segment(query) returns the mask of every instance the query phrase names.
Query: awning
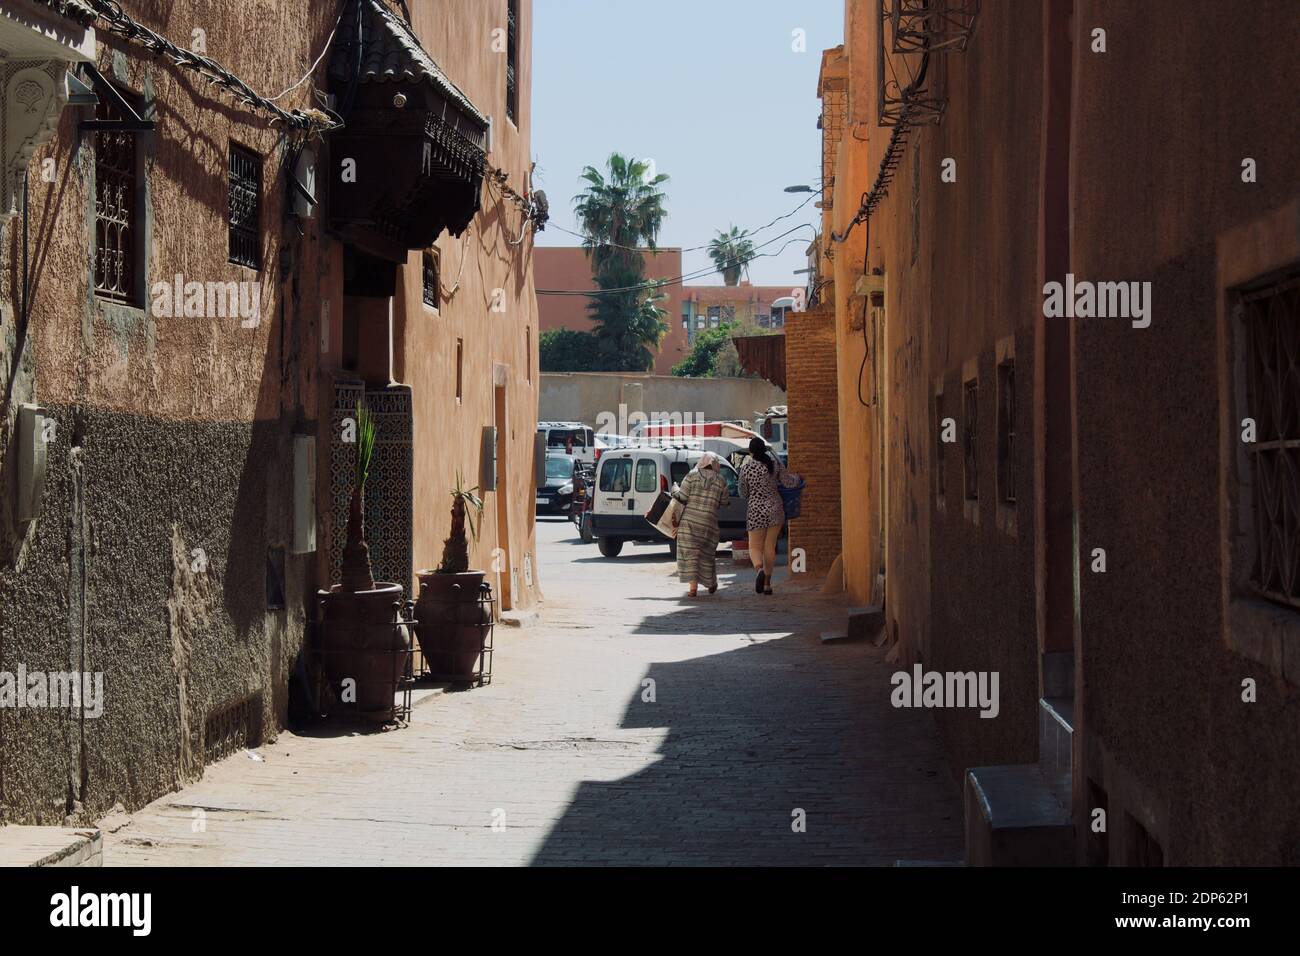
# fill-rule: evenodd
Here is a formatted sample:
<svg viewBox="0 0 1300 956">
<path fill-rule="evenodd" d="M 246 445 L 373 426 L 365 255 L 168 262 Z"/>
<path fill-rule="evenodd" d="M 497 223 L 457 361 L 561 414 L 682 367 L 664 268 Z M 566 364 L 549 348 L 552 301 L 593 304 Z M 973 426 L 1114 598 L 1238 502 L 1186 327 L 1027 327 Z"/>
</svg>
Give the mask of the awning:
<svg viewBox="0 0 1300 956">
<path fill-rule="evenodd" d="M 329 80 L 346 127 L 331 136 L 332 167 L 339 169 L 350 159 L 348 173 L 331 177 L 330 221 L 345 238 L 371 253 L 396 262 L 404 261 L 408 250 L 429 247 L 445 229 L 459 237 L 479 210 L 489 121 L 423 49 L 409 25 L 378 0 L 349 0 L 341 19 L 328 70 Z"/>
<path fill-rule="evenodd" d="M 786 387 L 785 333 L 765 335 L 734 336 L 732 340 L 735 344 L 741 365 L 745 370 L 756 374 L 772 383 L 784 391 Z"/>
</svg>

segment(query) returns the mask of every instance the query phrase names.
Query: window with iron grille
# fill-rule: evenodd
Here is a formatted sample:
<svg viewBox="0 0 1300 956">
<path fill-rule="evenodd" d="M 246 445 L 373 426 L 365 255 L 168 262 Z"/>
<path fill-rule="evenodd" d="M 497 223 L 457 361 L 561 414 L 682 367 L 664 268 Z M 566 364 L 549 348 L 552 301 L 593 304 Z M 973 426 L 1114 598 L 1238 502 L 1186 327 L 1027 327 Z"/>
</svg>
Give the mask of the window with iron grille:
<svg viewBox="0 0 1300 956">
<path fill-rule="evenodd" d="M 262 173 L 260 157 L 253 152 L 232 143 L 230 148 L 229 169 L 229 261 L 255 269 L 260 269 L 259 238 L 259 211 Z"/>
<path fill-rule="evenodd" d="M 935 420 L 936 450 L 935 462 L 936 492 L 938 499 L 942 502 L 946 492 L 944 423 L 944 396 L 942 390 L 935 393 Z"/>
<path fill-rule="evenodd" d="M 507 118 L 517 123 L 518 119 L 518 81 L 517 76 L 518 66 L 519 0 L 507 0 L 508 12 L 507 45 L 506 106 Z"/>
<path fill-rule="evenodd" d="M 977 452 L 978 410 L 978 380 L 969 380 L 964 385 L 963 418 L 964 474 L 965 496 L 966 500 L 978 500 Z"/>
<path fill-rule="evenodd" d="M 425 304 L 436 309 L 440 307 L 440 285 L 439 264 L 437 256 L 432 251 L 424 251 L 423 256 L 423 300 Z"/>
<path fill-rule="evenodd" d="M 1244 443 L 1252 478 L 1253 556 L 1250 583 L 1264 598 L 1300 609 L 1300 274 L 1293 274 L 1267 287 L 1242 294 L 1240 301 L 1247 342 L 1246 409 L 1242 415 L 1255 421 L 1255 441 Z"/>
<path fill-rule="evenodd" d="M 138 205 L 138 139 L 135 131 L 115 130 L 97 130 L 94 135 L 95 159 L 95 293 L 99 296 L 138 305 L 140 280 L 137 272 L 138 258 L 138 227 L 140 212 Z M 95 110 L 95 120 L 117 122 L 124 120 L 119 111 L 104 97 Z"/>
<path fill-rule="evenodd" d="M 1013 360 L 1007 360 L 998 365 L 997 484 L 999 499 L 1006 504 L 1014 504 L 1016 500 L 1014 461 L 1015 441 L 1015 368 Z"/>
</svg>

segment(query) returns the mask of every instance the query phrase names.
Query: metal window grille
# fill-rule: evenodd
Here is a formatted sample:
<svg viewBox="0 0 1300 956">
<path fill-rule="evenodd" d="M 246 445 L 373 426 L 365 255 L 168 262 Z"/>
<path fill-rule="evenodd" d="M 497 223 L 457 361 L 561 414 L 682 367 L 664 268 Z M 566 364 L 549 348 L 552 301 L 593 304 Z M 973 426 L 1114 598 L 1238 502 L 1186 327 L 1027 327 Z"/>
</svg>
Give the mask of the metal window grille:
<svg viewBox="0 0 1300 956">
<path fill-rule="evenodd" d="M 129 302 L 136 300 L 137 170 L 137 136 L 133 131 L 103 130 L 95 132 L 95 291 L 98 296 Z M 95 120 L 120 122 L 123 118 L 115 107 L 104 98 L 95 110 Z"/>
<path fill-rule="evenodd" d="M 1300 275 L 1292 275 L 1265 288 L 1244 294 L 1241 301 L 1248 345 L 1246 415 L 1255 420 L 1256 441 L 1245 443 L 1253 479 L 1254 559 L 1250 582 L 1263 597 L 1293 607 L 1300 607 Z"/>
<path fill-rule="evenodd" d="M 259 242 L 259 209 L 262 174 L 260 157 L 247 149 L 232 144 L 230 149 L 229 170 L 229 261 L 255 269 L 260 268 Z"/>
<path fill-rule="evenodd" d="M 1014 461 L 1015 438 L 1015 369 L 1013 360 L 1007 360 L 998 366 L 998 490 L 1001 500 L 1008 504 L 1014 504 L 1016 500 Z"/>
<path fill-rule="evenodd" d="M 440 306 L 440 281 L 437 257 L 432 252 L 426 251 L 423 255 L 423 300 L 426 305 L 436 308 Z"/>
<path fill-rule="evenodd" d="M 969 500 L 978 499 L 977 446 L 978 404 L 978 380 L 971 380 L 964 385 L 964 426 L 963 430 L 965 498 Z"/>
<path fill-rule="evenodd" d="M 508 0 L 506 99 L 506 110 L 508 118 L 513 121 L 518 122 L 518 32 L 519 10 L 518 0 Z"/>
</svg>

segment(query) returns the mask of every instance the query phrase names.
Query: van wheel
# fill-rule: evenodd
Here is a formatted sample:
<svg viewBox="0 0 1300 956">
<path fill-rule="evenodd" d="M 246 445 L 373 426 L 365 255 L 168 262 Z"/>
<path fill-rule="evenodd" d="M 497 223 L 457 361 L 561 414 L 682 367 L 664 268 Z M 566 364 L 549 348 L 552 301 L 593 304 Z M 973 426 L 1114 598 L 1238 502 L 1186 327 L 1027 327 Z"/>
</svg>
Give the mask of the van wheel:
<svg viewBox="0 0 1300 956">
<path fill-rule="evenodd" d="M 621 552 L 624 543 L 622 539 L 601 537 L 597 539 L 600 552 L 604 557 L 611 558 L 617 557 Z"/>
<path fill-rule="evenodd" d="M 581 515 L 579 525 L 580 538 L 583 543 L 590 544 L 594 539 L 594 535 L 592 525 L 592 516 L 588 513 Z"/>
</svg>

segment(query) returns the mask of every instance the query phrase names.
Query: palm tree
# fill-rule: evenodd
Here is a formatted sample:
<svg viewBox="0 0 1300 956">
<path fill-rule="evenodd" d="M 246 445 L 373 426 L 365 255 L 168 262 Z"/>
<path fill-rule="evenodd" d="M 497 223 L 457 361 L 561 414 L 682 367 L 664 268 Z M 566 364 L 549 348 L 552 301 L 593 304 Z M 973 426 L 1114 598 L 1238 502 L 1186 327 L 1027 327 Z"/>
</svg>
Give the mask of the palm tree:
<svg viewBox="0 0 1300 956">
<path fill-rule="evenodd" d="M 643 275 L 644 264 L 637 250 L 643 246 L 654 249 L 658 234 L 666 215 L 666 194 L 658 187 L 670 178 L 664 174 L 649 176 L 652 166 L 649 161 L 627 158 L 615 151 L 607 159 L 607 175 L 591 166 L 584 167 L 580 177 L 588 184 L 574 199 L 575 214 L 585 236 L 584 247 L 592 261 L 594 274 L 598 275 L 613 261 L 635 269 L 638 276 Z"/>
<path fill-rule="evenodd" d="M 723 276 L 725 284 L 729 286 L 737 286 L 743 272 L 747 273 L 747 265 L 755 256 L 755 246 L 746 234 L 733 225 L 728 232 L 719 231 L 717 237 L 709 243 L 708 253 Z"/>
<path fill-rule="evenodd" d="M 575 214 L 585 236 L 583 244 L 591 261 L 598 294 L 592 295 L 589 310 L 595 320 L 600 365 L 607 370 L 643 371 L 653 363 L 653 352 L 666 330 L 653 284 L 644 281 L 645 263 L 640 248 L 654 249 L 657 237 L 666 215 L 666 195 L 659 187 L 669 179 L 665 174 L 651 175 L 652 163 L 613 153 L 608 157 L 606 173 L 588 165 L 580 175 L 587 185 L 574 199 Z"/>
</svg>

